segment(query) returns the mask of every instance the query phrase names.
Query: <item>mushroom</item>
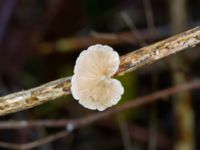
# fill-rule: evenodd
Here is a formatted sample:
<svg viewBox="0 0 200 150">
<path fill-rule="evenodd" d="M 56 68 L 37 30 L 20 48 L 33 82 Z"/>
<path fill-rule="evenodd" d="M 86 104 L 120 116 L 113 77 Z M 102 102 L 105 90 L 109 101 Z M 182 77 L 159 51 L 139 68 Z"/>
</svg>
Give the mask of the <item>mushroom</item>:
<svg viewBox="0 0 200 150">
<path fill-rule="evenodd" d="M 117 71 L 119 67 L 120 62 L 120 58 L 117 52 L 113 50 L 110 46 L 97 44 L 97 45 L 90 46 L 87 50 L 82 51 L 76 61 L 76 64 L 74 70 L 74 75 L 72 76 L 71 87 L 71 91 L 74 98 L 79 101 L 80 104 L 89 109 L 102 111 L 111 106 L 117 104 L 121 97 L 124 92 L 124 88 L 118 80 L 111 78 Z"/>
</svg>

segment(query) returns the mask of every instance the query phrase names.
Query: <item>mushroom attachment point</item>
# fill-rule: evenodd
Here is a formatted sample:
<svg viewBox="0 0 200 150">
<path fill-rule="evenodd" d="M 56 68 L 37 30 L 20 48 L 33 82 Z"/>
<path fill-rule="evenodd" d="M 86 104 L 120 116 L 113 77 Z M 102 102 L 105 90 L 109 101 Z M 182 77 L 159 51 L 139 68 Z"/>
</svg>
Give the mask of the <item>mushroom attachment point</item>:
<svg viewBox="0 0 200 150">
<path fill-rule="evenodd" d="M 124 93 L 124 89 L 121 83 L 117 80 L 112 78 L 112 77 L 117 71 L 119 67 L 120 62 L 120 58 L 117 52 L 113 50 L 110 46 L 97 44 L 97 45 L 90 46 L 87 50 L 82 51 L 76 61 L 74 72 L 71 83 L 72 84 L 71 89 L 72 94 L 75 99 L 79 101 L 80 104 L 89 109 L 102 111 L 111 106 L 117 104 L 120 99 L 122 94 Z"/>
</svg>

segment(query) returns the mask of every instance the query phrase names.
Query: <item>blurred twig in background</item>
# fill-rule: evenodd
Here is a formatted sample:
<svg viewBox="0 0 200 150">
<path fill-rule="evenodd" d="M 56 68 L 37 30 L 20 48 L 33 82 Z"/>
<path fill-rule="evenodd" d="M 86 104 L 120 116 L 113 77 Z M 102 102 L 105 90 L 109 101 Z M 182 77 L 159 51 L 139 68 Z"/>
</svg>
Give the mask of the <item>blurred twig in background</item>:
<svg viewBox="0 0 200 150">
<path fill-rule="evenodd" d="M 152 94 L 137 98 L 133 100 L 127 102 L 121 105 L 119 105 L 103 112 L 100 112 L 89 115 L 78 119 L 66 120 L 65 119 L 61 120 L 53 120 L 23 121 L 9 121 L 3 122 L 3 120 L 0 124 L 0 129 L 15 129 L 27 127 L 39 127 L 43 126 L 48 127 L 66 127 L 66 130 L 57 133 L 53 135 L 51 135 L 43 139 L 25 144 L 19 145 L 21 144 L 14 144 L 10 143 L 0 142 L 0 147 L 5 147 L 15 149 L 24 149 L 33 148 L 64 137 L 74 130 L 85 126 L 90 124 L 94 122 L 114 114 L 119 113 L 128 109 L 133 108 L 139 107 L 156 101 L 167 97 L 171 95 L 176 93 L 190 90 L 195 89 L 200 87 L 200 81 L 198 80 L 196 81 L 190 82 L 180 85 L 169 88 L 164 90 L 158 91 Z"/>
<path fill-rule="evenodd" d="M 66 137 L 69 133 L 66 131 L 61 131 L 63 132 L 59 132 L 55 134 L 51 135 L 36 141 L 24 144 L 17 144 L 2 142 L 0 142 L 0 147 L 5 148 L 14 149 L 21 150 L 25 150 L 34 148 L 40 146 L 44 144 L 46 144 L 61 138 Z"/>
<path fill-rule="evenodd" d="M 116 45 L 121 45 L 125 43 L 133 45 L 134 44 L 138 44 L 139 42 L 137 39 L 137 35 L 138 33 L 132 31 L 130 32 L 109 33 L 102 33 L 94 31 L 91 31 L 90 35 L 86 36 L 76 37 L 72 37 L 59 39 L 55 42 L 43 42 L 38 45 L 38 53 L 41 54 L 45 55 L 50 54 L 53 52 L 58 52 L 65 53 L 86 48 L 91 45 L 99 43 L 109 45 L 115 46 Z M 163 27 L 159 28 L 160 33 L 159 33 L 153 37 L 149 34 L 147 30 L 140 30 L 140 33 L 139 33 L 145 40 L 149 40 L 163 38 L 169 35 L 165 30 L 166 27 Z"/>
<path fill-rule="evenodd" d="M 152 11 L 151 1 L 149 0 L 143 0 L 143 2 L 145 13 L 146 18 L 147 22 L 147 27 L 149 32 L 152 37 L 153 37 L 153 36 L 156 32 L 156 30 L 154 20 L 153 9 Z"/>
<path fill-rule="evenodd" d="M 4 2 L 2 8 L 1 6 L 0 15 L 0 46 L 2 43 L 3 37 L 5 36 L 5 32 L 11 18 L 12 14 L 15 9 L 14 9 L 16 5 L 18 0 L 8 0 L 10 1 L 6 1 Z"/>
<path fill-rule="evenodd" d="M 177 94 L 173 96 L 174 102 L 173 100 L 174 113 L 176 121 L 175 123 L 176 125 L 175 131 L 176 137 L 174 148 L 176 150 L 191 150 L 195 149 L 195 140 L 194 132 L 195 126 L 194 111 L 192 105 L 191 98 L 192 100 L 191 94 L 188 90 L 187 92 L 181 93 L 177 93 Z M 172 33 L 176 34 L 174 33 L 180 32 L 186 29 L 187 25 L 187 0 L 170 0 L 169 3 L 170 14 L 171 24 L 171 29 Z M 189 70 L 189 66 L 185 62 L 183 57 L 182 56 L 184 55 L 174 55 L 176 56 L 172 57 L 170 62 L 169 63 L 171 67 L 171 73 L 173 80 L 173 84 L 177 85 L 188 81 L 187 72 Z"/>
</svg>

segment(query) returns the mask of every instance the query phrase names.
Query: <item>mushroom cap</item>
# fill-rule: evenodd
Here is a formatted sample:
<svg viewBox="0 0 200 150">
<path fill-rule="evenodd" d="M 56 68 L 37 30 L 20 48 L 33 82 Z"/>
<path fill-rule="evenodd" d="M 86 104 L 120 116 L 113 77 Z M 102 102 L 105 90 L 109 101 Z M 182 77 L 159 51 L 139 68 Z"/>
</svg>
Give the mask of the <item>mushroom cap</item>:
<svg viewBox="0 0 200 150">
<path fill-rule="evenodd" d="M 79 101 L 80 104 L 89 109 L 95 110 L 96 109 L 100 111 L 104 110 L 109 107 L 116 104 L 120 100 L 121 96 L 124 92 L 123 86 L 121 84 L 118 80 L 111 78 L 116 72 L 118 70 L 120 62 L 120 58 L 117 52 L 114 51 L 111 47 L 104 45 L 97 44 L 97 45 L 90 46 L 87 50 L 82 51 L 76 61 L 76 64 L 74 70 L 74 74 L 72 77 L 72 84 L 71 88 L 72 94 L 75 99 Z"/>
</svg>

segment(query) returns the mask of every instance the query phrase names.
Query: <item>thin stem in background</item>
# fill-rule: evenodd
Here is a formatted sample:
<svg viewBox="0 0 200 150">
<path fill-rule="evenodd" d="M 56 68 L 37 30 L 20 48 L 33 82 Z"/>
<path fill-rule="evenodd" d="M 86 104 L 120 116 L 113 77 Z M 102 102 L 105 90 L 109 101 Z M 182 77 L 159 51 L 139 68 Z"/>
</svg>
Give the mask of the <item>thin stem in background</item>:
<svg viewBox="0 0 200 150">
<path fill-rule="evenodd" d="M 152 37 L 156 32 L 156 30 L 154 22 L 154 18 L 152 6 L 150 0 L 143 0 L 144 7 L 147 23 L 147 27 L 150 34 Z"/>
<path fill-rule="evenodd" d="M 65 130 L 57 133 L 53 135 L 47 136 L 46 138 L 40 139 L 36 141 L 25 144 L 15 144 L 3 142 L 0 142 L 0 147 L 15 149 L 28 149 L 40 146 L 47 143 L 54 141 L 61 138 L 65 137 L 75 129 L 77 129 L 85 126 L 100 120 L 104 118 L 115 114 L 131 108 L 137 108 L 148 104 L 159 100 L 167 97 L 171 95 L 176 93 L 190 90 L 200 88 L 200 81 L 198 80 L 196 81 L 190 82 L 180 85 L 165 89 L 165 90 L 158 91 L 152 94 L 137 98 L 131 101 L 129 101 L 121 105 L 114 107 L 103 112 L 95 113 L 92 114 L 78 119 L 66 120 L 53 120 L 31 121 L 11 121 L 1 122 L 0 124 L 0 128 L 3 129 L 10 129 L 10 128 L 14 129 L 28 127 L 39 127 L 43 126 L 48 127 L 66 127 L 67 131 Z"/>
</svg>

